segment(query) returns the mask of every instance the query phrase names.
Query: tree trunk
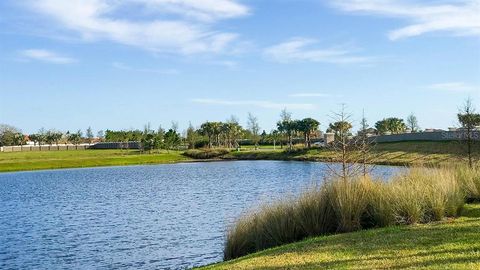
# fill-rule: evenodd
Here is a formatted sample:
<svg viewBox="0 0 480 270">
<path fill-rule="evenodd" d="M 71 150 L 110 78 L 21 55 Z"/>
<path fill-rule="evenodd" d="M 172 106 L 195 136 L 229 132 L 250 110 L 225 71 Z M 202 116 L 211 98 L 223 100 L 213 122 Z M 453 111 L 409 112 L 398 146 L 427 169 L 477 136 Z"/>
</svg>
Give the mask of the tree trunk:
<svg viewBox="0 0 480 270">
<path fill-rule="evenodd" d="M 472 142 L 471 130 L 469 127 L 467 130 L 467 145 L 468 159 L 469 167 L 472 168 L 473 168 L 472 153 L 471 154 Z"/>
</svg>

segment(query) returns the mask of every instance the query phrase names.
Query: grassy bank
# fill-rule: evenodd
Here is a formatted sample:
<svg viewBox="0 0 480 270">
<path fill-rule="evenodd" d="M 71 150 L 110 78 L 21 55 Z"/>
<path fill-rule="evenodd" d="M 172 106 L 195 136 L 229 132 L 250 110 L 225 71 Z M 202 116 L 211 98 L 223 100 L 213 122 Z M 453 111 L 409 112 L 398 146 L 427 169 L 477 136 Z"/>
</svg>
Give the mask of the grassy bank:
<svg viewBox="0 0 480 270">
<path fill-rule="evenodd" d="M 137 151 L 117 150 L 95 150 L 61 151 L 20 152 L 10 153 L 0 153 L 0 172 L 30 170 L 67 168 L 105 166 L 110 166 L 142 164 L 157 164 L 178 162 L 196 159 L 201 160 L 212 159 L 235 160 L 285 160 L 308 161 L 335 161 L 335 154 L 328 150 L 316 149 L 304 150 L 300 149 L 292 152 L 287 152 L 277 146 L 275 151 L 272 146 L 262 146 L 259 150 L 255 150 L 251 147 L 243 147 L 240 152 L 221 149 L 203 150 L 190 150 L 185 153 L 174 151 L 168 153 L 164 151 L 159 154 L 142 154 Z M 397 165 L 443 164 L 460 161 L 465 158 L 458 142 L 404 142 L 398 143 L 378 144 L 374 150 L 375 157 L 373 162 L 377 164 Z M 480 145 L 477 145 L 475 151 L 480 153 Z"/>
<path fill-rule="evenodd" d="M 434 223 L 408 226 L 398 226 L 334 235 L 318 237 L 256 253 L 239 259 L 202 268 L 215 270 L 226 269 L 402 269 L 406 268 L 425 269 L 480 269 L 480 261 L 480 208 L 480 204 L 471 204 L 465 206 L 459 218 Z"/>
<path fill-rule="evenodd" d="M 273 247 L 298 241 L 310 237 L 397 225 L 425 223 L 442 220 L 446 217 L 451 218 L 457 215 L 466 201 L 476 200 L 480 199 L 480 171 L 461 167 L 457 169 L 447 168 L 440 169 L 414 168 L 395 176 L 387 182 L 381 179 L 377 180 L 362 176 L 347 178 L 329 178 L 320 185 L 309 189 L 300 194 L 298 198 L 286 199 L 259 207 L 240 217 L 228 232 L 224 253 L 224 258 L 228 260 Z"/>
<path fill-rule="evenodd" d="M 465 207 L 465 202 L 478 202 L 480 198 L 480 168 L 471 170 L 466 167 L 448 168 L 414 168 L 395 176 L 389 181 L 375 181 L 368 177 L 338 178 L 331 178 L 325 181 L 319 186 L 308 189 L 295 198 L 285 199 L 258 207 L 240 217 L 232 227 L 228 230 L 224 252 L 226 263 L 210 266 L 209 269 L 261 269 L 304 268 L 308 269 L 327 268 L 363 268 L 369 269 L 386 268 L 437 268 L 442 265 L 464 269 L 480 267 L 480 226 L 480 206 L 471 204 Z"/>
<path fill-rule="evenodd" d="M 462 146 L 459 142 L 409 142 L 387 143 L 378 144 L 372 150 L 373 159 L 372 163 L 387 165 L 420 165 L 431 164 L 436 165 L 447 164 L 451 162 L 460 162 L 466 158 Z M 325 149 L 300 149 L 289 152 L 280 149 L 274 150 L 261 150 L 256 151 L 250 150 L 237 152 L 233 151 L 226 155 L 221 156 L 223 159 L 246 160 L 286 160 L 309 161 L 324 161 L 328 162 L 335 161 L 335 155 L 332 151 Z M 476 145 L 474 152 L 480 153 L 480 145 Z"/>
<path fill-rule="evenodd" d="M 191 160 L 178 151 L 163 152 L 156 154 L 142 154 L 138 151 L 126 150 L 79 150 L 75 151 L 50 151 L 28 152 L 0 153 L 0 172 L 33 170 L 88 167 L 129 165 L 140 164 L 154 164 L 171 163 Z"/>
</svg>

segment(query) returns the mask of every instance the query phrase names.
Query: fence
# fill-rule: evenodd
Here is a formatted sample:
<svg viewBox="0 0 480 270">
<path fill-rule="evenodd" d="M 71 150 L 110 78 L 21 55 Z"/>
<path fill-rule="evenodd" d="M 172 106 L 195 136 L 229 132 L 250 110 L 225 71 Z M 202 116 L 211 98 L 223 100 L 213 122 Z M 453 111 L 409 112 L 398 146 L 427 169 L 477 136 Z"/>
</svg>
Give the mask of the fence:
<svg viewBox="0 0 480 270">
<path fill-rule="evenodd" d="M 30 145 L 16 146 L 8 146 L 0 147 L 0 152 L 18 152 L 41 151 L 58 151 L 75 150 L 98 149 L 140 149 L 140 142 L 133 141 L 131 142 L 103 142 L 97 143 L 90 145 L 86 144 L 76 145 L 65 145 L 61 144 L 57 145 L 48 145 L 34 146 Z"/>
<path fill-rule="evenodd" d="M 8 146 L 0 147 L 0 152 L 19 152 L 40 151 L 56 151 L 75 150 L 85 150 L 89 148 L 89 145 L 46 145 L 38 146 L 24 145 L 22 146 Z"/>
<path fill-rule="evenodd" d="M 96 143 L 90 146 L 89 149 L 140 149 L 140 142 L 136 141 L 132 141 L 128 142 L 102 142 Z"/>
<path fill-rule="evenodd" d="M 466 137 L 466 132 L 458 131 L 438 131 L 436 132 L 426 132 L 412 133 L 398 134 L 386 135 L 374 136 L 376 142 L 380 143 L 391 142 L 416 141 L 449 141 L 462 140 Z M 472 134 L 472 140 L 480 140 L 480 131 L 473 131 Z"/>
</svg>

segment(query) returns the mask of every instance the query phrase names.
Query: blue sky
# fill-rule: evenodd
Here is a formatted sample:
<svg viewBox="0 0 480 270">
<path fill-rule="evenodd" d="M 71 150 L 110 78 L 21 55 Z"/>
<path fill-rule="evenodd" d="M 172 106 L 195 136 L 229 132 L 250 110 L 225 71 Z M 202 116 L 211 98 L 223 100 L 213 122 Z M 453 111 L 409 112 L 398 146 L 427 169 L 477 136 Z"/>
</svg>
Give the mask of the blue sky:
<svg viewBox="0 0 480 270">
<path fill-rule="evenodd" d="M 34 132 L 42 127 L 66 130 L 84 129 L 90 125 L 94 130 L 141 128 L 148 122 L 153 126 L 169 127 L 172 121 L 177 121 L 182 129 L 191 121 L 195 126 L 207 120 L 222 121 L 235 114 L 244 125 L 249 111 L 257 115 L 263 129 L 272 130 L 281 110 L 285 106 L 296 118 L 313 117 L 320 121 L 324 130 L 331 119 L 327 116 L 344 102 L 358 123 L 363 109 L 370 123 L 389 116 L 406 118 L 411 112 L 416 114 L 422 128 L 445 128 L 456 125 L 455 115 L 464 100 L 470 96 L 480 110 L 480 8 L 480 0 L 423 1 L 407 0 L 321 0 L 70 0 L 5 0 L 0 2 L 0 122 L 17 126 L 27 132 Z"/>
</svg>

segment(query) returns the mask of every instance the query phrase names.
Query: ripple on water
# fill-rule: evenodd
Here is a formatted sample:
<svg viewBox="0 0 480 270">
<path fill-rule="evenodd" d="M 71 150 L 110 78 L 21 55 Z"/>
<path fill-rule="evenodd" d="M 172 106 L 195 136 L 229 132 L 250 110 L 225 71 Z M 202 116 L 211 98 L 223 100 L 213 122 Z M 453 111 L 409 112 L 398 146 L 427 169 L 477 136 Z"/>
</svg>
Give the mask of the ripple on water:
<svg viewBox="0 0 480 270">
<path fill-rule="evenodd" d="M 258 203 L 293 194 L 321 179 L 326 166 L 320 163 L 268 161 L 240 161 L 236 162 L 225 162 L 81 169 L 12 173 L 0 174 L 0 269 L 182 269 L 221 261 L 226 227 L 240 214 Z M 383 174 L 390 174 L 396 170 L 388 167 L 379 167 L 378 171 Z"/>
</svg>

